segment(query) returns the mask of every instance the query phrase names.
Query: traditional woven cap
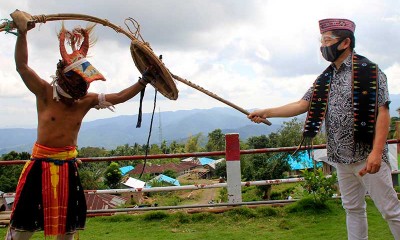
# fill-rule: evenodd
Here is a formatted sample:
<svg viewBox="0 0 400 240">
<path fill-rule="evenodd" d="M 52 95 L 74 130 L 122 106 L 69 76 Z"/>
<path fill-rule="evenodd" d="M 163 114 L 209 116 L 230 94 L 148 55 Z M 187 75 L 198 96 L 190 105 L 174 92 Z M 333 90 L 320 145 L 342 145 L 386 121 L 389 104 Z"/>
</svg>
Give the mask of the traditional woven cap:
<svg viewBox="0 0 400 240">
<path fill-rule="evenodd" d="M 346 19 L 340 19 L 331 18 L 327 19 L 323 19 L 319 21 L 320 33 L 323 33 L 328 31 L 337 30 L 348 30 L 354 33 L 355 29 L 355 24 L 353 21 Z"/>
</svg>

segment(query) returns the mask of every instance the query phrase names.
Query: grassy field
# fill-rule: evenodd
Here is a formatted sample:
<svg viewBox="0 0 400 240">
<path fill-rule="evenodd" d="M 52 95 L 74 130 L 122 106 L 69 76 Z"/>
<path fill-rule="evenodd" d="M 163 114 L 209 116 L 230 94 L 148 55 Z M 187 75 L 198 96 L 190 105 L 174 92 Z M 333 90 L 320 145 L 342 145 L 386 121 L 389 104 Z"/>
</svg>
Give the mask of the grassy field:
<svg viewBox="0 0 400 240">
<path fill-rule="evenodd" d="M 339 240 L 346 239 L 345 214 L 338 200 L 332 200 L 329 204 L 329 208 L 324 210 L 307 209 L 298 208 L 294 205 L 278 208 L 262 207 L 254 208 L 240 207 L 222 214 L 204 213 L 190 214 L 183 212 L 154 211 L 136 215 L 121 214 L 108 217 L 89 218 L 85 230 L 79 232 L 79 240 L 117 240 L 150 239 L 185 240 L 220 239 L 237 240 L 255 240 L 264 239 L 268 240 L 289 239 L 319 239 Z M 369 240 L 385 240 L 392 239 L 388 226 L 370 200 L 368 202 Z M 37 232 L 32 239 L 44 239 L 42 232 Z M 7 228 L 0 228 L 0 236 L 4 236 Z"/>
</svg>

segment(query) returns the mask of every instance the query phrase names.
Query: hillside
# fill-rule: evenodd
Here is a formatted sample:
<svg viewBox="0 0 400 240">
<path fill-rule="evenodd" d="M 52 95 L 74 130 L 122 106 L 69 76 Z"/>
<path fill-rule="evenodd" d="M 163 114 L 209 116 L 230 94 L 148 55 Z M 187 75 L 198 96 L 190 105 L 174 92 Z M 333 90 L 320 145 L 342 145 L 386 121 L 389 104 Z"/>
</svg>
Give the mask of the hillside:
<svg viewBox="0 0 400 240">
<path fill-rule="evenodd" d="M 267 126 L 263 124 L 255 124 L 249 121 L 245 115 L 232 108 L 213 108 L 211 109 L 201 109 L 172 111 L 157 113 L 154 115 L 152 135 L 149 142 L 159 144 L 161 139 L 170 142 L 174 140 L 178 141 L 184 141 L 190 136 L 202 133 L 204 137 L 207 137 L 208 133 L 216 129 L 221 129 L 223 133 L 239 133 L 241 140 L 244 140 L 252 136 L 266 135 L 279 129 L 284 119 L 272 119 L 272 126 Z M 143 114 L 142 128 L 136 128 L 137 115 L 127 115 L 103 119 L 87 122 L 83 122 L 78 139 L 79 147 L 103 147 L 107 149 L 113 149 L 118 146 L 126 144 L 132 145 L 133 143 L 145 144 L 148 137 L 151 117 L 151 113 Z M 20 152 L 25 150 L 29 152 L 36 138 L 36 129 L 10 128 L 12 129 L 0 129 L 0 154 L 8 153 L 13 150 Z"/>
<path fill-rule="evenodd" d="M 154 143 L 159 144 L 161 139 L 168 142 L 174 141 L 183 142 L 189 137 L 201 133 L 207 138 L 208 133 L 216 129 L 221 129 L 223 133 L 238 133 L 242 141 L 252 136 L 267 135 L 278 130 L 284 121 L 289 121 L 289 119 L 270 119 L 272 126 L 267 126 L 263 124 L 255 124 L 248 120 L 245 115 L 232 108 L 226 107 L 220 107 L 218 108 L 170 111 L 155 113 L 154 117 L 152 133 L 150 143 Z M 126 144 L 132 145 L 133 143 L 145 144 L 148 137 L 151 117 L 151 113 L 144 113 L 142 119 L 142 127 L 136 129 L 137 115 L 126 115 L 92 121 L 83 122 L 78 139 L 79 147 L 103 147 L 107 149 L 114 149 L 118 146 Z M 0 155 L 14 150 L 18 152 L 26 151 L 30 152 L 32 146 L 36 138 L 36 129 L 12 128 L 0 129 Z M 400 94 L 389 95 L 391 100 L 390 109 L 391 116 L 398 116 L 397 109 L 400 108 Z M 304 118 L 304 115 L 298 118 Z"/>
</svg>

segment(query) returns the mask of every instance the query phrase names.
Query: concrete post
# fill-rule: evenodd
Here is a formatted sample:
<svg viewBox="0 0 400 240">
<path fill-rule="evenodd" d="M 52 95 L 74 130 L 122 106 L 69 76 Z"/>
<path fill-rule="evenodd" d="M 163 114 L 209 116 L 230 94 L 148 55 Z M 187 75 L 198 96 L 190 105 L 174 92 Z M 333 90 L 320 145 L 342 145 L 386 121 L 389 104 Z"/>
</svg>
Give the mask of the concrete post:
<svg viewBox="0 0 400 240">
<path fill-rule="evenodd" d="M 242 203 L 241 186 L 241 176 L 240 157 L 240 153 L 239 134 L 225 134 L 226 145 L 226 149 L 225 147 L 226 155 L 227 181 L 228 201 L 230 203 Z"/>
</svg>

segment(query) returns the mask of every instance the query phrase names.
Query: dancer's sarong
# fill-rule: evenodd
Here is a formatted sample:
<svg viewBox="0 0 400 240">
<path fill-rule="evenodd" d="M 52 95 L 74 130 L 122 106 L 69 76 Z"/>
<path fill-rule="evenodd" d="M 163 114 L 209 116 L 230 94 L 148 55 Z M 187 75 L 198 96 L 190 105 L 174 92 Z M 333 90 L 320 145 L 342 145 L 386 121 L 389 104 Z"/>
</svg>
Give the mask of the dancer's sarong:
<svg viewBox="0 0 400 240">
<path fill-rule="evenodd" d="M 31 160 L 26 163 L 22 171 L 17 188 L 10 224 L 12 229 L 30 231 L 44 230 L 45 236 L 52 236 L 75 232 L 78 229 L 83 229 L 85 224 L 86 216 L 86 203 L 84 193 L 80 182 L 76 161 L 77 151 L 75 147 L 49 148 L 35 143 L 32 152 Z"/>
</svg>

